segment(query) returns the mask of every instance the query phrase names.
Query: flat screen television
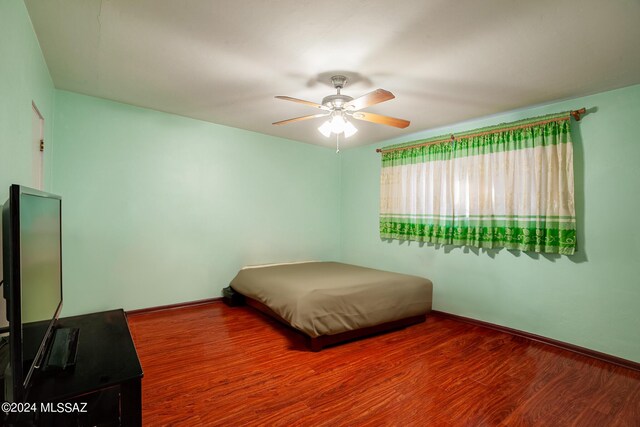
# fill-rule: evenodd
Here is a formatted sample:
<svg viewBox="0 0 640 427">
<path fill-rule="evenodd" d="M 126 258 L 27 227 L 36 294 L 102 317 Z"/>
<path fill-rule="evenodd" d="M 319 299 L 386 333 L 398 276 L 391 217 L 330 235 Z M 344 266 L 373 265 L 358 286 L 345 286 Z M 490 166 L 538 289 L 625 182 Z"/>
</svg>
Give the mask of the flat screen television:
<svg viewBox="0 0 640 427">
<path fill-rule="evenodd" d="M 59 196 L 17 185 L 11 185 L 8 201 L 4 205 L 2 210 L 3 242 L 4 297 L 6 301 L 10 351 L 9 366 L 5 372 L 5 400 L 17 402 L 23 400 L 28 389 L 34 372 L 39 369 L 48 350 L 56 321 L 60 313 L 63 301 L 62 286 L 62 247 L 61 236 L 62 202 Z"/>
</svg>

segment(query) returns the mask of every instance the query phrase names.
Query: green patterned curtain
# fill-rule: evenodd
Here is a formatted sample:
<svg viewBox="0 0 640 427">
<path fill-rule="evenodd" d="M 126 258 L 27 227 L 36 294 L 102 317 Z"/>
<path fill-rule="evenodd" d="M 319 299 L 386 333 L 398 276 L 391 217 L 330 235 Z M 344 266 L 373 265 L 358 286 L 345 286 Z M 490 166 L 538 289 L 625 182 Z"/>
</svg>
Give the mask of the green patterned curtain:
<svg viewBox="0 0 640 427">
<path fill-rule="evenodd" d="M 503 247 L 520 250 L 571 255 L 576 251 L 576 234 L 574 196 L 573 155 L 570 128 L 570 113 L 566 112 L 480 129 L 457 135 L 454 141 L 441 137 L 383 148 L 382 158 L 380 220 L 380 234 L 382 238 L 420 241 L 449 245 L 464 245 L 485 248 Z"/>
</svg>

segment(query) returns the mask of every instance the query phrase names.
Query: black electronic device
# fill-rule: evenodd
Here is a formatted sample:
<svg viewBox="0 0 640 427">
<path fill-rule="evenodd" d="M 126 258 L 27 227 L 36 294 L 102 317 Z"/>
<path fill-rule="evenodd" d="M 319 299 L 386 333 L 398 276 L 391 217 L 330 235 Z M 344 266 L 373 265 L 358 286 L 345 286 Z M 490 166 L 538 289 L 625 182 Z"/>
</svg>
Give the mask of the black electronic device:
<svg viewBox="0 0 640 427">
<path fill-rule="evenodd" d="M 222 292 L 223 296 L 223 301 L 229 306 L 239 306 L 244 305 L 245 299 L 244 295 L 237 292 L 230 286 L 223 288 Z"/>
<path fill-rule="evenodd" d="M 75 366 L 77 351 L 77 343 L 79 335 L 79 328 L 57 328 L 55 332 L 50 351 L 49 351 L 43 366 L 43 371 L 57 371 L 71 369 Z"/>
<path fill-rule="evenodd" d="M 56 323 L 62 307 L 62 202 L 60 196 L 13 184 L 9 190 L 9 199 L 2 208 L 4 287 L 3 292 L 7 308 L 7 319 L 9 323 L 9 363 L 4 375 L 5 401 L 19 402 L 24 399 L 35 371 L 39 370 L 49 350 Z"/>
</svg>

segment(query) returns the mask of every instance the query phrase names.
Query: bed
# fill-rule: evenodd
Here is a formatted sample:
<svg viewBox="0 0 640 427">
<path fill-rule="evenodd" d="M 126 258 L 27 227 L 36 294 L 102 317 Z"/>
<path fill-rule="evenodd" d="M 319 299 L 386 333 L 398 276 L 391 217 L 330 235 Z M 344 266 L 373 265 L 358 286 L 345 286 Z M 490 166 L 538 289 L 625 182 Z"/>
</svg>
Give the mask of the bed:
<svg viewBox="0 0 640 427">
<path fill-rule="evenodd" d="M 238 293 L 241 301 L 271 316 L 304 334 L 312 351 L 318 351 L 328 345 L 392 329 L 403 327 L 424 321 L 432 306 L 432 283 L 429 279 L 334 262 L 307 262 L 292 264 L 245 268 L 240 271 L 229 285 L 237 301 Z"/>
</svg>

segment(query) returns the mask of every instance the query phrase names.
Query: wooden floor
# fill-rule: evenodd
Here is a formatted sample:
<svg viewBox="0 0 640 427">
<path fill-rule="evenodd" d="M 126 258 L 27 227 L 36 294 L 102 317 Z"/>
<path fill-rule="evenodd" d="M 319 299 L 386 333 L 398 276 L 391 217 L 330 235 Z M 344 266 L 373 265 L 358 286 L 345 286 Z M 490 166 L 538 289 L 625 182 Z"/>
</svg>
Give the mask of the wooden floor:
<svg viewBox="0 0 640 427">
<path fill-rule="evenodd" d="M 258 425 L 351 426 L 495 426 L 640 426 L 640 373 L 556 348 L 453 320 L 430 316 L 426 322 L 406 329 L 329 348 L 317 353 L 307 351 L 301 336 L 247 307 L 229 308 L 220 301 L 201 306 L 130 316 L 129 321 L 144 371 L 143 388 L 143 425 L 228 426 Z"/>
</svg>

